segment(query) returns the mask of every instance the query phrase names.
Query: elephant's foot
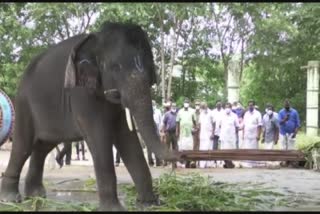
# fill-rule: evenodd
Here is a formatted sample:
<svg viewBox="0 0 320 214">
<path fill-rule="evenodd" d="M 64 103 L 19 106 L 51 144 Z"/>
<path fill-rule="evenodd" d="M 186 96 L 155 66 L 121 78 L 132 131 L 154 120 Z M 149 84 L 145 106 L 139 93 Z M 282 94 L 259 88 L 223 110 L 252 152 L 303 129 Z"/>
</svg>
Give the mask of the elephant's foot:
<svg viewBox="0 0 320 214">
<path fill-rule="evenodd" d="M 21 194 L 18 192 L 9 192 L 1 191 L 0 194 L 0 201 L 3 202 L 9 202 L 20 203 L 22 200 Z"/>
<path fill-rule="evenodd" d="M 160 206 L 161 204 L 159 198 L 159 197 L 154 195 L 154 196 L 148 198 L 142 199 L 138 199 L 137 197 L 136 204 L 137 208 L 143 211 L 144 210 L 149 207 L 152 206 Z"/>
<path fill-rule="evenodd" d="M 13 202 L 20 203 L 22 200 L 21 194 L 19 193 L 18 186 L 19 182 L 19 178 L 8 177 L 4 175 L 3 176 L 1 186 L 0 197 L 0 201 L 5 202 Z"/>
<path fill-rule="evenodd" d="M 25 191 L 25 196 L 26 198 L 35 197 L 39 197 L 46 198 L 46 191 L 43 185 L 41 184 L 42 185 L 27 184 L 26 182 Z"/>
<path fill-rule="evenodd" d="M 107 203 L 109 204 L 104 203 L 106 204 L 100 204 L 100 206 L 98 210 L 99 211 L 126 211 L 126 209 L 119 203 L 113 204 Z"/>
</svg>

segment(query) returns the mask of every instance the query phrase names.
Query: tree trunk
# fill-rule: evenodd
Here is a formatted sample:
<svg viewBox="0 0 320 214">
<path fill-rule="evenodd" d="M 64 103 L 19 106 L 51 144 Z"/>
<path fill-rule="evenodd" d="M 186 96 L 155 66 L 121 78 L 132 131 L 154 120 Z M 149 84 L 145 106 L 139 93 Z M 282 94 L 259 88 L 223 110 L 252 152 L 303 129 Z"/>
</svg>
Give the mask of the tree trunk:
<svg viewBox="0 0 320 214">
<path fill-rule="evenodd" d="M 184 61 L 185 57 L 185 54 L 184 53 L 186 49 L 186 47 L 188 43 L 188 37 L 187 37 L 184 42 L 185 42 L 183 47 L 182 54 L 183 52 L 182 57 L 181 63 L 182 65 L 182 86 L 181 93 L 184 97 L 185 95 L 185 78 L 186 72 L 184 67 L 183 66 Z M 191 34 L 192 36 L 192 38 L 190 40 L 190 44 L 192 43 L 194 35 L 193 33 L 194 29 L 193 27 L 194 23 L 194 18 L 192 15 L 191 20 L 191 24 L 190 29 L 188 35 Z"/>
<path fill-rule="evenodd" d="M 178 22 L 177 20 L 176 25 L 177 32 L 175 33 L 176 37 L 173 45 L 172 48 L 170 63 L 169 76 L 168 84 L 167 97 L 170 98 L 171 96 L 171 89 L 172 81 L 172 77 L 174 62 L 177 46 L 178 41 L 181 27 L 182 23 L 182 20 L 179 24 L 179 20 Z"/>
<path fill-rule="evenodd" d="M 224 88 L 223 95 L 227 101 L 228 99 L 228 62 L 224 62 L 224 80 L 225 84 Z"/>
<path fill-rule="evenodd" d="M 168 82 L 167 98 L 170 98 L 171 96 L 171 92 L 172 76 L 174 63 L 175 53 L 176 51 L 175 44 L 173 44 L 171 55 L 170 64 Z"/>
<path fill-rule="evenodd" d="M 239 82 L 240 83 L 239 86 L 241 85 L 242 76 L 244 67 L 244 38 L 242 38 L 241 41 L 241 52 L 240 67 Z"/>
<path fill-rule="evenodd" d="M 164 52 L 164 38 L 163 21 L 159 11 L 160 23 L 160 27 L 161 45 L 160 49 L 161 55 L 161 84 L 162 98 L 162 102 L 164 103 L 166 99 L 165 88 L 165 82 L 166 84 L 165 77 L 165 69 Z"/>
</svg>

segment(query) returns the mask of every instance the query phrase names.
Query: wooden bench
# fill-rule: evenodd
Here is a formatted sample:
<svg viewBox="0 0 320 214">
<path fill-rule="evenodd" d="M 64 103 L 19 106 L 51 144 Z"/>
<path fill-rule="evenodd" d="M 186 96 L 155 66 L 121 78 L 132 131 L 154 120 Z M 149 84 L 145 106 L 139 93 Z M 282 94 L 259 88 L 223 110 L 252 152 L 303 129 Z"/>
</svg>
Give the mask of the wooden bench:
<svg viewBox="0 0 320 214">
<path fill-rule="evenodd" d="M 305 161 L 305 156 L 301 151 L 295 150 L 273 150 L 251 149 L 236 149 L 232 150 L 223 150 L 201 151 L 195 151 L 187 150 L 179 151 L 178 153 L 181 157 L 182 160 L 191 160 L 195 161 L 202 160 L 241 160 L 264 161 Z"/>
</svg>

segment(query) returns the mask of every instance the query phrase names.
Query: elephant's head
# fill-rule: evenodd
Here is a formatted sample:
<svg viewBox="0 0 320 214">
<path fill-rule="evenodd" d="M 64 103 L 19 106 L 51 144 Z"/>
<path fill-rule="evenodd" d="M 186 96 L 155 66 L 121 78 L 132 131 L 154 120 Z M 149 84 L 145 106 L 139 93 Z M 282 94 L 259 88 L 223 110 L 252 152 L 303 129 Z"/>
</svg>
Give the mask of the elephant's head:
<svg viewBox="0 0 320 214">
<path fill-rule="evenodd" d="M 172 160 L 176 159 L 176 155 L 168 151 L 164 145 L 160 143 L 160 140 L 156 132 L 153 116 L 150 88 L 156 81 L 156 75 L 152 51 L 146 34 L 139 26 L 130 24 L 125 24 L 105 23 L 100 32 L 90 34 L 83 38 L 71 51 L 66 69 L 65 82 L 65 87 L 87 87 L 104 93 L 105 99 L 110 102 L 120 104 L 126 111 L 127 119 L 129 128 L 132 130 L 131 113 L 142 137 L 149 149 L 162 158 L 168 160 Z"/>
</svg>

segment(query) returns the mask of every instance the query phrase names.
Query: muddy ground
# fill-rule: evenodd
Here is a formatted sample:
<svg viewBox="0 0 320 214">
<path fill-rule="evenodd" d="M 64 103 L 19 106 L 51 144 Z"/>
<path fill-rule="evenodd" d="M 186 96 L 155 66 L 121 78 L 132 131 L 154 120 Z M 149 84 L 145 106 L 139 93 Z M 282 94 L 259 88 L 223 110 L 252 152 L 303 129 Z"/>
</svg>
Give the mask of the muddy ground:
<svg viewBox="0 0 320 214">
<path fill-rule="evenodd" d="M 236 183 L 246 182 L 263 183 L 274 190 L 285 194 L 289 197 L 294 199 L 298 204 L 294 207 L 277 207 L 273 210 L 284 211 L 320 211 L 320 172 L 316 172 L 312 170 L 283 168 L 279 169 L 255 168 L 238 168 L 232 169 L 213 168 L 209 169 L 176 169 L 176 174 L 185 174 L 193 172 L 199 173 L 202 175 L 210 175 L 216 181 Z M 91 156 L 87 154 L 88 161 L 72 161 L 70 166 L 50 168 L 47 160 L 44 176 L 45 183 L 48 184 L 48 198 L 65 201 L 72 201 L 97 203 L 98 198 L 96 193 L 87 193 L 56 191 L 58 189 L 76 189 L 80 186 L 83 186 L 84 182 L 90 178 L 95 178 L 93 169 Z M 132 180 L 123 164 L 116 168 L 118 184 L 132 183 Z M 0 150 L 0 172 L 4 172 L 6 166 L 8 162 L 10 151 L 6 151 Z M 150 167 L 153 178 L 158 178 L 162 173 L 171 173 L 171 167 Z M 28 160 L 25 165 L 21 176 L 20 191 L 23 192 L 24 180 L 28 165 Z M 123 201 L 123 194 L 119 192 L 119 198 Z M 75 150 L 72 156 L 75 159 Z"/>
</svg>

